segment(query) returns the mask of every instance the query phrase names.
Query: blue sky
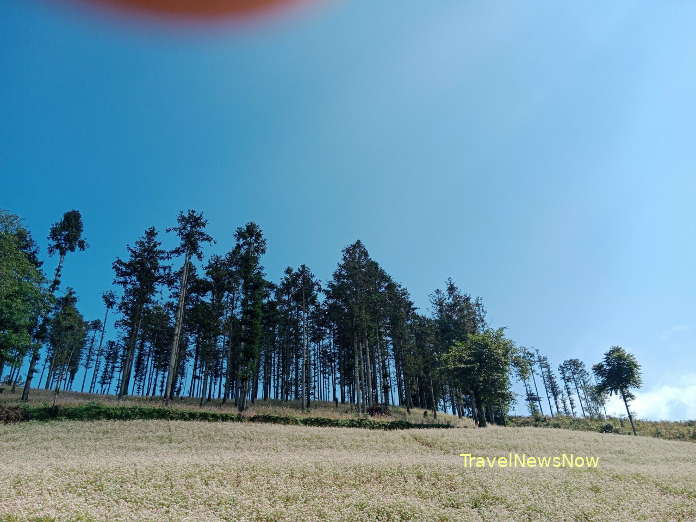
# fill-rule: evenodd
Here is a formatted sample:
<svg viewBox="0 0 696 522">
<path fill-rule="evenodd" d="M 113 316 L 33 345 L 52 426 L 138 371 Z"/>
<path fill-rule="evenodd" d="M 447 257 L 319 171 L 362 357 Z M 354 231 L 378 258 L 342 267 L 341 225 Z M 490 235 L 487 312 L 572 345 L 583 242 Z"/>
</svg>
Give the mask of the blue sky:
<svg viewBox="0 0 696 522">
<path fill-rule="evenodd" d="M 468 292 L 484 297 L 492 326 L 505 326 L 515 342 L 540 349 L 555 363 L 572 356 L 593 364 L 614 343 L 636 354 L 644 369 L 645 386 L 635 405 L 640 417 L 696 418 L 696 149 L 693 145 L 696 116 L 696 38 L 693 34 L 696 5 L 684 2 L 536 3 L 401 0 L 397 3 L 332 1 L 248 25 L 182 26 L 150 21 L 131 21 L 78 10 L 58 0 L 0 0 L 0 118 L 0 206 L 21 215 L 44 247 L 48 226 L 71 207 L 83 211 L 90 250 L 67 259 L 63 281 L 76 288 L 86 317 L 101 317 L 100 293 L 112 283 L 111 262 L 149 226 L 170 227 L 179 209 L 202 209 L 218 242 L 212 251 L 228 250 L 235 227 L 252 219 L 262 226 L 270 243 L 265 263 L 270 278 L 277 279 L 285 266 L 306 263 L 326 281 L 346 244 L 360 238 L 388 272 L 408 287 L 419 307 L 428 308 L 428 294 L 450 276 Z"/>
</svg>

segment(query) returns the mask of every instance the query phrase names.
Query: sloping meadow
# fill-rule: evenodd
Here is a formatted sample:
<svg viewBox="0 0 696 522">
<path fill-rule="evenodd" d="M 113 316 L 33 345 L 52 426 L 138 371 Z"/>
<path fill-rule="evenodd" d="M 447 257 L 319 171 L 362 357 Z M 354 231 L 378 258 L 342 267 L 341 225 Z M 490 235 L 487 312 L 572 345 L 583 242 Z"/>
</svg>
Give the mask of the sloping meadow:
<svg viewBox="0 0 696 522">
<path fill-rule="evenodd" d="M 161 420 L 91 421 L 31 422 L 0 425 L 0 519 L 43 517 L 110 520 L 165 519 L 242 520 L 246 519 L 327 520 L 418 519 L 436 520 L 535 519 L 696 519 L 696 444 L 647 438 L 541 428 L 433 429 L 386 431 L 230 422 L 220 423 Z M 490 458 L 515 454 L 543 457 L 567 454 L 598 457 L 598 467 L 481 467 L 465 465 L 461 453 Z"/>
</svg>

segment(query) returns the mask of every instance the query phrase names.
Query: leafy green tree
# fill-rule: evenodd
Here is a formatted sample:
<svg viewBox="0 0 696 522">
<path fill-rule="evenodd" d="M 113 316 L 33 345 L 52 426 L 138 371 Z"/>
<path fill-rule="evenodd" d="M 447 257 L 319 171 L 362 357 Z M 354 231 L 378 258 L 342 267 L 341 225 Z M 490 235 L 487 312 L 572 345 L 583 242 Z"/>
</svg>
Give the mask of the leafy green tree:
<svg viewBox="0 0 696 522">
<path fill-rule="evenodd" d="M 23 226 L 19 217 L 4 210 L 0 212 L 0 338 L 0 374 L 6 359 L 14 364 L 16 375 L 12 385 L 17 381 L 22 362 L 27 353 L 30 355 L 30 365 L 22 395 L 23 400 L 27 399 L 30 385 L 40 354 L 41 342 L 46 330 L 45 317 L 52 305 L 52 297 L 44 288 L 45 279 L 41 270 L 42 263 L 38 259 L 38 249 L 28 230 Z"/>
<path fill-rule="evenodd" d="M 47 312 L 50 300 L 48 295 L 43 287 L 44 279 L 41 272 L 21 248 L 20 240 L 15 234 L 1 229 L 0 234 L 0 375 L 5 362 L 19 363 L 24 357 L 26 352 L 31 349 L 38 349 L 32 333 L 41 316 Z"/>
<path fill-rule="evenodd" d="M 637 435 L 634 421 L 628 403 L 636 397 L 631 391 L 632 388 L 639 388 L 642 384 L 640 369 L 640 365 L 634 355 L 627 352 L 620 346 L 613 346 L 605 354 L 602 362 L 593 365 L 593 371 L 598 380 L 597 389 L 601 393 L 617 394 L 622 398 L 631 424 L 634 435 Z"/>
<path fill-rule="evenodd" d="M 36 268 L 40 270 L 43 264 L 38 257 L 39 253 L 39 249 L 31 234 L 27 228 L 23 225 L 20 217 L 5 210 L 0 210 L 0 233 L 4 233 L 9 234 L 15 237 L 19 249 L 26 255 L 29 260 Z"/>
<path fill-rule="evenodd" d="M 440 357 L 444 370 L 450 374 L 451 378 L 462 385 L 472 397 L 474 409 L 474 416 L 479 427 L 485 427 L 488 420 L 494 419 L 503 425 L 513 397 L 510 388 L 509 374 L 514 352 L 514 344 L 504 336 L 503 328 L 495 330 L 487 329 L 480 333 L 470 334 L 464 341 L 456 342 Z"/>
<path fill-rule="evenodd" d="M 181 279 L 174 335 L 172 342 L 165 394 L 165 402 L 167 403 L 173 398 L 180 357 L 179 348 L 184 322 L 184 313 L 191 257 L 196 257 L 198 261 L 202 259 L 202 244 L 214 242 L 213 238 L 204 231 L 207 224 L 201 213 L 189 209 L 186 213 L 180 212 L 177 218 L 177 226 L 167 229 L 167 233 L 173 231 L 178 235 L 180 242 L 179 246 L 172 251 L 172 255 L 184 255 L 184 262 L 181 272 Z"/>
</svg>

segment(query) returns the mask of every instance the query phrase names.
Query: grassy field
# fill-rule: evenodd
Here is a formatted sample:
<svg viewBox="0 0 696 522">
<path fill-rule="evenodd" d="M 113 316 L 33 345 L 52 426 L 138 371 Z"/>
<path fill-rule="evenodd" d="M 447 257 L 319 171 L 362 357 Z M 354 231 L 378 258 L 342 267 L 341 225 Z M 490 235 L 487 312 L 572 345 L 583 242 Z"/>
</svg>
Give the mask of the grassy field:
<svg viewBox="0 0 696 522">
<path fill-rule="evenodd" d="M 440 430 L 421 429 L 390 432 L 343 428 L 323 428 L 266 424 L 149 420 L 79 422 L 75 421 L 27 422 L 0 426 L 0 520 L 58 519 L 103 520 L 162 519 L 183 520 L 356 520 L 490 520 L 507 519 L 622 520 L 650 519 L 696 520 L 696 445 L 692 444 L 693 423 L 638 423 L 638 430 L 648 438 L 600 432 L 608 424 L 621 434 L 631 429 L 619 420 L 549 419 L 512 418 L 513 426 L 475 429 L 470 420 L 439 414 L 437 421 L 453 423 L 458 429 Z M 545 457 L 566 454 L 599 457 L 598 468 L 468 468 L 459 453 L 490 457 L 507 456 L 510 452 Z M 245 415 L 309 416 L 339 419 L 359 417 L 349 406 L 315 402 L 310 412 L 300 412 L 295 405 L 258 401 Z M 55 403 L 71 407 L 96 400 L 115 405 L 114 397 L 62 392 Z M 378 420 L 434 421 L 421 410 L 392 409 L 392 415 Z M 158 407 L 161 402 L 131 397 L 120 405 Z M 50 392 L 34 391 L 31 404 L 52 403 L 54 396 Z M 0 406 L 18 405 L 18 394 L 1 393 Z M 233 405 L 206 404 L 204 410 L 234 413 Z M 199 410 L 196 401 L 175 401 L 173 408 Z M 684 439 L 680 441 L 658 440 L 656 436 Z"/>
<path fill-rule="evenodd" d="M 576 520 L 696 519 L 696 445 L 684 442 L 556 429 L 532 428 L 497 428 L 379 432 L 355 429 L 167 421 L 58 421 L 0 425 L 0 520 L 22 520 L 34 518 L 121 520 L 137 519 L 212 520 L 226 519 L 291 520 L 419 519 L 424 520 L 563 519 Z M 567 453 L 600 457 L 598 468 L 467 468 L 459 453 L 487 456 L 506 455 L 510 452 L 549 456 Z"/>
</svg>

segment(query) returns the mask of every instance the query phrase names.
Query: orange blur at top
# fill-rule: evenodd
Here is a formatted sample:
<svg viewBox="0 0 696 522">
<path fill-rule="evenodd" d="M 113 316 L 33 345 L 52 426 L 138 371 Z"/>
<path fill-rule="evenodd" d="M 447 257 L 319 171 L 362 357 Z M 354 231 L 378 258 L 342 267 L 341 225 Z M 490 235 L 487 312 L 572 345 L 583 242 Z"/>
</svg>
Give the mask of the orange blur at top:
<svg viewBox="0 0 696 522">
<path fill-rule="evenodd" d="M 92 3 L 99 3 L 134 10 L 138 10 L 158 14 L 173 15 L 179 17 L 212 18 L 219 16 L 241 16 L 250 15 L 275 8 L 299 3 L 304 0 L 92 0 Z"/>
</svg>

